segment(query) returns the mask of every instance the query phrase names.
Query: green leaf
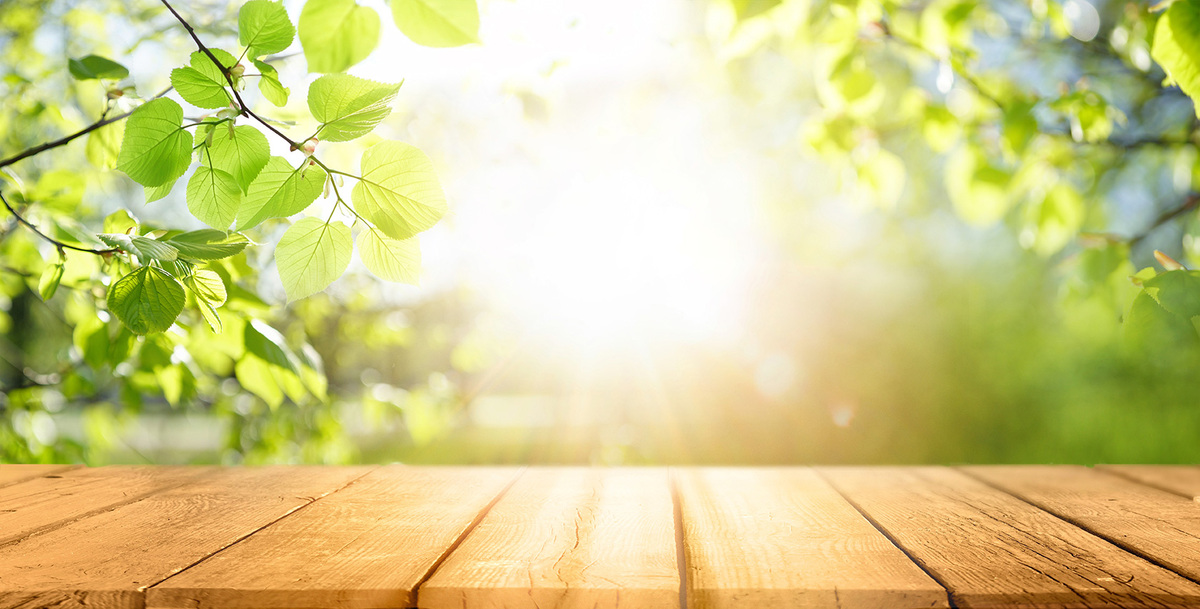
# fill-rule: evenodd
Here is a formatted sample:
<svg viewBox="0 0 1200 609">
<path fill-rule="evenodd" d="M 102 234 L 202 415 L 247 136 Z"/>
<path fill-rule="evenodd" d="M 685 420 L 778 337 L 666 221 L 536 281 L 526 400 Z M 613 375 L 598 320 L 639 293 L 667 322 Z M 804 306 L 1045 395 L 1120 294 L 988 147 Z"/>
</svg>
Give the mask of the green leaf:
<svg viewBox="0 0 1200 609">
<path fill-rule="evenodd" d="M 171 70 L 171 84 L 183 99 L 196 107 L 210 109 L 223 108 L 229 105 L 234 98 L 225 90 L 228 85 L 224 70 L 237 64 L 237 59 L 229 53 L 220 49 L 210 49 L 222 66 L 218 67 L 206 54 L 200 51 L 193 52 L 190 57 L 190 67 L 184 67 Z"/>
<path fill-rule="evenodd" d="M 299 36 L 308 64 L 308 72 L 317 73 L 342 72 L 366 58 L 378 44 L 380 20 L 377 12 L 371 8 L 358 5 L 354 0 L 307 0 L 299 17 Z"/>
<path fill-rule="evenodd" d="M 269 218 L 290 216 L 305 210 L 321 193 L 326 173 L 321 168 L 308 165 L 307 159 L 294 169 L 283 157 L 270 157 L 269 161 L 251 185 L 243 198 L 237 214 L 237 230 L 244 230 L 255 226 Z"/>
<path fill-rule="evenodd" d="M 187 207 L 196 218 L 213 227 L 225 230 L 230 226 L 236 217 L 240 200 L 241 192 L 233 176 L 219 169 L 212 169 L 208 166 L 200 165 L 194 172 L 187 185 Z"/>
<path fill-rule="evenodd" d="M 91 80 L 96 79 L 119 80 L 129 76 L 128 69 L 121 64 L 101 56 L 89 55 L 79 59 L 70 59 L 68 63 L 69 72 L 77 80 Z"/>
<path fill-rule="evenodd" d="M 64 252 L 60 249 L 57 261 L 53 264 L 47 266 L 44 270 L 39 281 L 39 294 L 43 301 L 48 301 L 53 297 L 57 290 L 64 274 L 65 256 Z"/>
<path fill-rule="evenodd" d="M 259 71 L 260 75 L 258 86 L 263 97 L 279 108 L 286 105 L 290 93 L 289 89 L 283 86 L 278 77 L 278 73 L 274 67 L 267 63 L 253 58 L 252 62 Z"/>
<path fill-rule="evenodd" d="M 308 106 L 314 118 L 323 125 L 318 132 L 321 139 L 333 142 L 348 141 L 371 132 L 391 111 L 389 105 L 394 99 L 401 85 L 379 83 L 344 74 L 328 74 L 315 80 L 308 90 Z"/>
<path fill-rule="evenodd" d="M 160 186 L 144 188 L 145 203 L 149 203 L 163 199 L 171 193 L 176 182 L 177 178 L 176 179 Z"/>
<path fill-rule="evenodd" d="M 479 14 L 475 0 L 392 0 L 391 5 L 395 22 L 399 29 L 412 41 L 424 46 L 435 47 L 452 47 L 478 42 Z"/>
<path fill-rule="evenodd" d="M 738 21 L 742 21 L 759 15 L 781 4 L 781 0 L 732 0 L 732 4 Z"/>
<path fill-rule="evenodd" d="M 430 159 L 418 149 L 405 143 L 385 141 L 375 145 L 364 153 L 361 163 L 362 179 L 353 188 L 352 195 L 357 211 L 373 223 L 385 234 L 394 239 L 401 240 L 407 239 L 433 226 L 443 217 L 447 210 L 447 204 Z"/>
<path fill-rule="evenodd" d="M 221 230 L 209 229 L 201 229 L 180 234 L 164 241 L 177 249 L 180 257 L 201 260 L 216 260 L 226 258 L 237 254 L 244 250 L 249 242 L 247 238 L 239 233 L 227 233 Z"/>
<path fill-rule="evenodd" d="M 276 247 L 275 258 L 277 269 L 289 301 L 301 299 L 323 290 L 344 273 L 350 261 L 353 246 L 350 229 L 340 222 L 327 223 L 315 218 L 302 218 L 286 231 Z"/>
<path fill-rule="evenodd" d="M 391 239 L 373 228 L 360 232 L 358 239 L 358 251 L 363 263 L 369 271 L 383 280 L 418 285 L 421 261 L 419 242 L 414 238 L 399 240 Z"/>
<path fill-rule="evenodd" d="M 127 120 L 126 131 L 117 162 L 117 168 L 143 186 L 154 187 L 170 183 L 182 176 L 190 164 L 192 139 L 189 133 L 181 128 L 183 112 L 179 104 L 169 99 L 161 98 L 146 103 L 133 112 Z"/>
<path fill-rule="evenodd" d="M 108 246 L 118 248 L 124 251 L 137 256 L 144 261 L 152 259 L 162 261 L 174 261 L 178 256 L 178 250 L 166 243 L 145 237 L 122 234 L 103 233 L 96 236 Z"/>
<path fill-rule="evenodd" d="M 137 227 L 139 223 L 136 217 L 124 209 L 119 209 L 106 216 L 103 223 L 103 229 L 105 233 L 124 233 L 128 234 L 130 230 Z"/>
<path fill-rule="evenodd" d="M 246 192 L 253 181 L 267 164 L 270 157 L 270 149 L 266 137 L 254 127 L 246 126 L 237 126 L 231 131 L 226 128 L 217 128 L 208 147 L 213 168 L 222 170 L 232 175 L 242 192 Z"/>
<path fill-rule="evenodd" d="M 115 169 L 125 131 L 125 121 L 117 121 L 101 127 L 89 134 L 85 150 L 89 162 L 101 169 Z"/>
<path fill-rule="evenodd" d="M 242 46 L 254 49 L 256 57 L 261 55 L 281 52 L 290 46 L 295 35 L 295 30 L 282 3 L 265 0 L 251 0 L 241 7 L 238 19 L 239 41 Z"/>
<path fill-rule="evenodd" d="M 166 331 L 182 311 L 186 299 L 183 286 L 165 271 L 153 267 L 143 266 L 116 281 L 109 289 L 107 297 L 107 306 L 131 332 L 141 335 Z"/>
<path fill-rule="evenodd" d="M 1155 27 L 1151 55 L 1162 67 L 1170 78 L 1195 102 L 1200 96 L 1200 3 L 1179 1 L 1173 3 L 1167 11 L 1159 18 Z M 1200 117 L 1200 107 L 1196 107 L 1197 113 Z"/>
<path fill-rule="evenodd" d="M 223 327 L 217 309 L 225 303 L 227 298 L 227 292 L 221 277 L 214 271 L 204 269 L 196 271 L 185 280 L 186 285 L 192 292 L 195 297 L 200 310 L 213 332 L 220 333 Z"/>
<path fill-rule="evenodd" d="M 1145 292 L 1167 311 L 1186 319 L 1200 315 L 1200 272 L 1194 271 L 1177 270 L 1162 273 L 1143 282 Z"/>
<path fill-rule="evenodd" d="M 237 361 L 234 370 L 238 381 L 245 390 L 259 397 L 273 410 L 282 404 L 284 397 L 279 382 L 274 378 L 275 370 L 260 358 L 248 355 Z"/>
</svg>

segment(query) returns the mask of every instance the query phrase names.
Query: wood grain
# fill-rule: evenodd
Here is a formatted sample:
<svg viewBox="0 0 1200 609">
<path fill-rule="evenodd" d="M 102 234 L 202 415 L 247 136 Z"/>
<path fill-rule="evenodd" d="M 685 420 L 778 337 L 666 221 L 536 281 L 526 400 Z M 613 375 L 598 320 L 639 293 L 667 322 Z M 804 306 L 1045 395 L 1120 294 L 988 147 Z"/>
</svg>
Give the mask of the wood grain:
<svg viewBox="0 0 1200 609">
<path fill-rule="evenodd" d="M 486 508 L 517 475 L 518 469 L 390 466 L 376 470 L 341 491 L 258 532 L 251 537 L 148 590 L 146 602 L 150 609 L 270 609 L 393 608 L 414 606 L 414 588 Z"/>
<path fill-rule="evenodd" d="M 1154 565 L 1029 504 L 949 468 L 925 467 L 917 468 L 827 468 L 819 471 L 949 591 L 953 602 L 960 607 L 1053 607 L 1057 608 L 1128 607 L 1179 607 L 1200 604 L 1200 587 L 1178 575 Z"/>
<path fill-rule="evenodd" d="M 299 508 L 367 473 L 368 468 L 265 467 L 219 469 L 184 485 L 1 547 L 0 552 L 0 608 L 54 607 L 58 609 L 143 609 L 144 589 L 214 553 Z"/>
<path fill-rule="evenodd" d="M 884 609 L 949 606 L 946 592 L 809 468 L 709 468 L 675 470 L 684 527 L 684 540 L 688 569 L 688 606 L 693 609 L 725 609 L 763 607 Z"/>
<path fill-rule="evenodd" d="M 1200 579 L 1200 509 L 1193 501 L 1171 493 L 1079 466 L 989 466 L 964 468 L 967 472 L 1114 543 L 1193 579 Z"/>
<path fill-rule="evenodd" d="M 51 477 L 43 476 L 0 489 L 0 545 L 11 543 L 29 535 L 102 510 L 133 502 L 164 489 L 180 485 L 211 469 L 144 466 L 109 466 L 65 471 Z"/>
<path fill-rule="evenodd" d="M 525 473 L 418 591 L 418 607 L 431 609 L 454 608 L 597 608 L 678 609 L 680 583 L 676 558 L 674 516 L 667 469 L 537 468 Z"/>
<path fill-rule="evenodd" d="M 1097 469 L 1133 480 L 1192 499 L 1200 499 L 1200 467 L 1185 465 L 1096 465 Z"/>
<path fill-rule="evenodd" d="M 0 488 L 13 484 L 48 475 L 57 475 L 69 470 L 81 467 L 76 465 L 48 464 L 1 464 L 0 469 Z"/>
</svg>

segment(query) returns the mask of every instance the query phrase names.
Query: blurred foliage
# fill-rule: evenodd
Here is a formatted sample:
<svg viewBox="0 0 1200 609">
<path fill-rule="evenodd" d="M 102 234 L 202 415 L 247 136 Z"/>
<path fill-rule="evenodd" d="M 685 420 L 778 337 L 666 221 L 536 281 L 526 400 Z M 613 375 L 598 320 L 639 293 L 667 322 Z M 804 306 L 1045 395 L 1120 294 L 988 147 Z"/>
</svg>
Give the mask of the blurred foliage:
<svg viewBox="0 0 1200 609">
<path fill-rule="evenodd" d="M 208 265 L 228 289 L 220 333 L 210 331 L 193 299 L 169 332 L 137 337 L 106 312 L 106 260 L 56 248 L 12 221 L 4 226 L 0 280 L 1 461 L 442 462 L 485 463 L 1194 462 L 1200 459 L 1200 411 L 1194 379 L 1200 357 L 1200 259 L 1200 155 L 1194 95 L 1200 90 L 1200 1 L 1149 4 L 1111 0 L 714 0 L 701 8 L 721 93 L 736 101 L 730 118 L 776 170 L 761 206 L 770 221 L 773 265 L 762 271 L 738 344 L 629 344 L 586 357 L 527 339 L 466 285 L 428 293 L 418 302 L 397 302 L 367 274 L 353 269 L 338 289 L 279 308 L 258 273 L 270 263 L 255 247 Z M 184 57 L 191 44 L 158 5 L 13 1 L 0 4 L 5 66 L 0 147 L 8 155 L 85 125 L 103 110 L 104 91 L 95 80 L 71 80 L 67 71 L 96 75 L 113 68 L 86 56 L 121 57 L 146 45 Z M 141 200 L 142 190 L 110 171 L 122 133 L 115 129 L 22 162 L 20 177 L 27 218 L 57 239 L 83 244 L 95 233 L 123 233 L 131 222 L 143 236 L 171 223 L 138 220 L 111 202 Z M 321 69 L 343 70 L 368 54 L 354 28 L 379 31 L 376 11 L 350 3 L 309 1 L 301 14 L 299 41 Z M 235 39 L 238 5 L 189 5 L 202 36 Z M 400 30 L 431 45 L 471 43 L 445 24 L 414 28 Z M 304 27 L 332 14 L 343 20 L 328 32 Z M 283 224 L 269 219 L 261 234 L 276 242 Z M 149 82 L 165 87 L 166 65 Z M 125 443 L 131 437 L 158 439 L 143 446 Z"/>
</svg>

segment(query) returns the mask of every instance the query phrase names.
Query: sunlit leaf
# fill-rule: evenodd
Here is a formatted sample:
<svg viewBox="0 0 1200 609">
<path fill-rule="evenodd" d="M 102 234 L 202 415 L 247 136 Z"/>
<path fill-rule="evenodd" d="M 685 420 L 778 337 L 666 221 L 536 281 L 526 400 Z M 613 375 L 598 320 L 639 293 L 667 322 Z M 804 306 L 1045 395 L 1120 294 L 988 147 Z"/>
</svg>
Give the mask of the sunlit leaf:
<svg viewBox="0 0 1200 609">
<path fill-rule="evenodd" d="M 64 272 L 65 256 L 61 251 L 55 263 L 46 266 L 40 278 L 38 290 L 39 294 L 43 301 L 48 301 L 54 296 L 61 282 Z"/>
<path fill-rule="evenodd" d="M 115 234 L 104 233 L 96 235 L 107 245 L 137 256 L 144 261 L 149 260 L 172 261 L 178 257 L 178 250 L 164 242 L 141 236 L 123 234 Z"/>
<path fill-rule="evenodd" d="M 317 134 L 324 141 L 348 141 L 369 133 L 391 112 L 390 104 L 394 99 L 401 85 L 379 83 L 345 74 L 329 74 L 319 78 L 310 85 L 308 96 L 308 106 L 314 118 L 323 125 Z"/>
<path fill-rule="evenodd" d="M 89 162 L 101 169 L 115 169 L 125 131 L 125 121 L 117 121 L 101 127 L 89 134 L 85 150 Z"/>
<path fill-rule="evenodd" d="M 185 283 L 195 297 L 202 315 L 213 331 L 218 333 L 222 331 L 223 326 L 217 309 L 227 301 L 227 293 L 224 283 L 218 274 L 210 270 L 203 269 L 196 271 L 186 279 Z"/>
<path fill-rule="evenodd" d="M 225 88 L 229 85 L 223 70 L 237 64 L 237 59 L 228 52 L 215 48 L 210 50 L 223 66 L 219 67 L 206 54 L 200 51 L 193 52 L 190 57 L 190 67 L 177 68 L 171 71 L 171 83 L 182 98 L 189 103 L 198 107 L 211 109 L 227 107 L 234 99 Z"/>
<path fill-rule="evenodd" d="M 425 46 L 436 47 L 453 47 L 478 42 L 479 16 L 476 0 L 390 0 L 396 26 L 412 41 Z"/>
<path fill-rule="evenodd" d="M 179 104 L 169 99 L 161 98 L 142 105 L 127 119 L 126 131 L 117 162 L 117 167 L 135 181 L 147 187 L 159 186 L 172 182 L 182 176 L 190 164 L 192 136 L 181 128 L 183 112 Z"/>
<path fill-rule="evenodd" d="M 1200 3 L 1189 1 L 1181 1 L 1172 3 L 1169 9 L 1159 18 L 1155 27 L 1151 55 L 1163 68 L 1169 77 L 1193 100 L 1200 98 Z M 1200 116 L 1200 106 L 1195 109 Z"/>
<path fill-rule="evenodd" d="M 257 56 L 281 52 L 290 46 L 295 35 L 295 30 L 282 3 L 268 0 L 251 0 L 241 7 L 238 18 L 239 42 L 242 46 L 253 48 Z"/>
<path fill-rule="evenodd" d="M 375 229 L 367 229 L 360 233 L 358 239 L 358 249 L 360 258 L 369 271 L 384 280 L 415 285 L 419 283 L 421 260 L 419 242 L 414 238 L 402 240 L 391 239 Z"/>
<path fill-rule="evenodd" d="M 223 127 L 216 127 L 206 153 L 211 154 L 212 166 L 232 175 L 242 192 L 246 192 L 253 181 L 267 164 L 270 157 L 270 149 L 267 139 L 259 130 L 249 126 L 238 126 L 231 131 Z"/>
<path fill-rule="evenodd" d="M 299 36 L 308 65 L 309 72 L 320 73 L 341 72 L 365 59 L 378 44 L 380 18 L 374 9 L 358 5 L 354 0 L 307 0 L 299 17 Z"/>
<path fill-rule="evenodd" d="M 107 303 L 108 309 L 115 314 L 130 331 L 140 335 L 166 331 L 182 311 L 186 299 L 183 286 L 165 271 L 149 266 L 143 266 L 118 280 L 108 290 Z"/>
<path fill-rule="evenodd" d="M 242 200 L 237 215 L 237 230 L 244 230 L 255 226 L 269 218 L 290 216 L 299 213 L 309 206 L 321 193 L 325 177 L 324 171 L 317 166 L 308 166 L 306 160 L 294 169 L 283 157 L 271 157 L 267 164 L 252 183 Z"/>
<path fill-rule="evenodd" d="M 197 168 L 188 182 L 186 198 L 189 211 L 198 219 L 210 226 L 224 230 L 230 226 L 236 217 L 241 195 L 241 192 L 233 176 L 219 169 L 213 169 L 206 165 L 202 165 Z"/>
<path fill-rule="evenodd" d="M 259 89 L 264 98 L 276 106 L 281 107 L 286 106 L 290 91 L 288 88 L 283 86 L 278 77 L 278 73 L 274 67 L 267 63 L 254 58 L 252 62 L 256 67 L 261 75 L 258 82 Z"/>
<path fill-rule="evenodd" d="M 289 301 L 301 299 L 323 290 L 344 273 L 350 261 L 353 246 L 350 229 L 339 221 L 327 223 L 315 218 L 302 218 L 286 231 L 276 247 L 275 258 L 277 269 Z"/>
<path fill-rule="evenodd" d="M 389 237 L 399 240 L 407 239 L 431 227 L 441 219 L 448 209 L 445 197 L 429 158 L 417 148 L 401 142 L 382 142 L 365 151 L 361 161 L 362 180 L 354 186 L 352 193 L 354 203 L 358 211 Z"/>
</svg>

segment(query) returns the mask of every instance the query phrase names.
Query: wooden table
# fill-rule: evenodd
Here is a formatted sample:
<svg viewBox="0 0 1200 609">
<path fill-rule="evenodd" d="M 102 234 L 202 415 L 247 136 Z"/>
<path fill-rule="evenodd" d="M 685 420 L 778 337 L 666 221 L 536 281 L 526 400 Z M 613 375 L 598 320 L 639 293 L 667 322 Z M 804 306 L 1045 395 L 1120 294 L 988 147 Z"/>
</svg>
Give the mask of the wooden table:
<svg viewBox="0 0 1200 609">
<path fill-rule="evenodd" d="M 1060 466 L 773 468 L 491 468 L 390 466 L 342 467 L 101 467 L 0 465 L 0 607 L 206 609 L 622 607 L 637 608 L 778 607 L 903 608 L 938 607 L 1200 607 L 1200 466 Z"/>
</svg>

